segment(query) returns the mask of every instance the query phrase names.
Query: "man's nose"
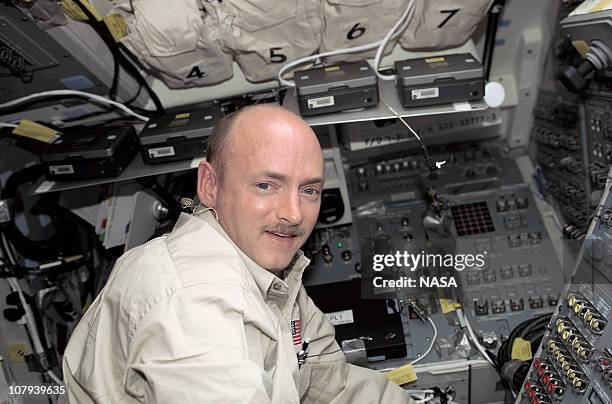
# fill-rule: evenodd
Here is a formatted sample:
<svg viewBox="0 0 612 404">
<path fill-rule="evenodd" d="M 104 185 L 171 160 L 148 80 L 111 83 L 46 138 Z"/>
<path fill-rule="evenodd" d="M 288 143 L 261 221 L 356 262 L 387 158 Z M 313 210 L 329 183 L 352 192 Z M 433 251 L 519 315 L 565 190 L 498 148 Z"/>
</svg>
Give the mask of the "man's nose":
<svg viewBox="0 0 612 404">
<path fill-rule="evenodd" d="M 281 200 L 278 207 L 277 211 L 277 215 L 278 219 L 284 223 L 292 225 L 296 225 L 301 223 L 302 219 L 301 205 L 299 195 L 297 192 L 287 192 Z"/>
</svg>

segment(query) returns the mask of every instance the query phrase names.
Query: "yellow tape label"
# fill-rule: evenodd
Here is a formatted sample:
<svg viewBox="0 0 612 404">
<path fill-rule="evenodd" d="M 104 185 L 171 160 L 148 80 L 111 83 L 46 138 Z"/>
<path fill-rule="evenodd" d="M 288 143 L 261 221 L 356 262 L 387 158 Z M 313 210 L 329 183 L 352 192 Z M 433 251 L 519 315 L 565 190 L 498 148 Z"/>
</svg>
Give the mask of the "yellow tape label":
<svg viewBox="0 0 612 404">
<path fill-rule="evenodd" d="M 433 58 L 429 58 L 425 59 L 425 62 L 428 63 L 442 62 L 446 60 L 445 59 L 444 57 L 431 57 Z"/>
<path fill-rule="evenodd" d="M 440 298 L 439 300 L 442 313 L 445 314 L 449 313 L 456 310 L 456 309 L 461 307 L 461 304 L 453 300 L 444 298 Z"/>
<path fill-rule="evenodd" d="M 513 342 L 511 356 L 512 359 L 520 360 L 524 361 L 528 361 L 532 359 L 531 347 L 530 342 L 521 338 L 515 338 Z"/>
<path fill-rule="evenodd" d="M 28 355 L 29 353 L 28 347 L 24 344 L 20 343 L 13 344 L 9 344 L 7 347 L 8 353 L 10 360 L 14 363 L 21 363 L 25 362 L 25 355 Z"/>
<path fill-rule="evenodd" d="M 612 0 L 584 0 L 581 4 L 576 7 L 569 15 L 570 16 L 581 15 L 599 12 L 605 10 L 612 9 Z"/>
<path fill-rule="evenodd" d="M 61 5 L 67 15 L 74 20 L 81 21 L 87 21 L 88 17 L 82 10 L 75 2 L 80 1 L 86 8 L 94 17 L 97 21 L 101 21 L 102 19 L 96 10 L 88 0 L 61 0 Z"/>
<path fill-rule="evenodd" d="M 180 113 L 176 115 L 174 119 L 185 119 L 190 117 L 190 113 Z"/>
<path fill-rule="evenodd" d="M 400 385 L 412 382 L 417 380 L 417 376 L 412 365 L 411 364 L 407 364 L 402 366 L 388 372 L 384 373 L 385 376 L 395 384 Z"/>
<path fill-rule="evenodd" d="M 572 44 L 579 53 L 580 53 L 584 58 L 587 53 L 589 49 L 588 45 L 585 41 L 581 40 L 574 40 L 576 41 L 572 41 Z"/>
<path fill-rule="evenodd" d="M 82 256 L 84 255 L 75 255 L 73 256 L 69 256 L 64 258 L 64 262 L 68 263 L 76 261 L 84 257 Z"/>
<path fill-rule="evenodd" d="M 37 123 L 26 119 L 22 119 L 16 128 L 12 132 L 13 134 L 30 138 L 36 140 L 44 142 L 49 143 L 53 141 L 59 137 L 60 132 Z"/>
<path fill-rule="evenodd" d="M 105 16 L 103 20 L 113 37 L 115 42 L 119 43 L 123 38 L 127 36 L 128 32 L 128 27 L 123 16 L 119 14 L 110 14 L 112 15 Z"/>
<path fill-rule="evenodd" d="M 340 70 L 340 66 L 329 66 L 331 67 L 327 67 L 323 70 L 326 72 L 340 71 L 338 70 Z"/>
<path fill-rule="evenodd" d="M 610 9 L 612 8 L 612 0 L 601 0 L 592 10 L 593 12 L 597 12 L 605 10 Z"/>
</svg>

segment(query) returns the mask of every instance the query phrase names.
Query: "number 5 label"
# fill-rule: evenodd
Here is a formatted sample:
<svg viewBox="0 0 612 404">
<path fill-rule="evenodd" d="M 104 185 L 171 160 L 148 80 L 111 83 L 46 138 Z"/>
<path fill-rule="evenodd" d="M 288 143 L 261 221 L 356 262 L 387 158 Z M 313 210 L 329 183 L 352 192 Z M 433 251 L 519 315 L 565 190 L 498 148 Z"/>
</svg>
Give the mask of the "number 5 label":
<svg viewBox="0 0 612 404">
<path fill-rule="evenodd" d="M 274 47 L 269 49 L 269 61 L 272 63 L 282 63 L 286 61 L 288 59 L 286 55 L 280 52 L 284 49 L 281 47 Z"/>
</svg>

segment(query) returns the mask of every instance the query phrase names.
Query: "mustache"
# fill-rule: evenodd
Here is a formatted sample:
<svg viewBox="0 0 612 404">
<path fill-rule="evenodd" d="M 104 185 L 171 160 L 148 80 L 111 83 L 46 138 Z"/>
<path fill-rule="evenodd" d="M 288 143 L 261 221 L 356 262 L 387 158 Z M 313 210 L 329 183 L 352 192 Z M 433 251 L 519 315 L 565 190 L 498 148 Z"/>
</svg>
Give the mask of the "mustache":
<svg viewBox="0 0 612 404">
<path fill-rule="evenodd" d="M 295 236 L 301 236 L 305 235 L 305 231 L 302 227 L 293 225 L 288 225 L 279 224 L 275 225 L 267 225 L 262 228 L 263 231 L 280 233 Z"/>
</svg>

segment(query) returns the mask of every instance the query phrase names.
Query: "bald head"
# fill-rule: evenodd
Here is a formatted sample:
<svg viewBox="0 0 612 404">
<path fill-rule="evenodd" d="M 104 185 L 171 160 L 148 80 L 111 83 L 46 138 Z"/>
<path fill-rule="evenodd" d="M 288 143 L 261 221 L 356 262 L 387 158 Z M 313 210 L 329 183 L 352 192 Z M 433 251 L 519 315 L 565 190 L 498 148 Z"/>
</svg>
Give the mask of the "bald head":
<svg viewBox="0 0 612 404">
<path fill-rule="evenodd" d="M 280 271 L 287 267 L 314 227 L 318 216 L 324 180 L 323 157 L 319 142 L 311 128 L 299 117 L 277 106 L 260 105 L 245 108 L 224 118 L 219 122 L 210 138 L 208 160 L 200 163 L 198 174 L 198 197 L 204 205 L 215 209 L 220 224 L 228 235 L 242 251 L 263 268 L 273 272 Z"/>
<path fill-rule="evenodd" d="M 258 132 L 257 128 L 264 126 L 285 124 L 292 126 L 301 131 L 311 134 L 310 140 L 319 143 L 314 133 L 301 117 L 279 106 L 272 104 L 263 104 L 244 107 L 223 117 L 215 126 L 212 133 L 207 142 L 207 159 L 214 167 L 221 179 L 230 156 L 236 147 L 241 148 L 240 143 L 250 143 L 258 137 L 263 137 L 266 133 Z M 237 146 L 234 141 L 240 142 Z"/>
</svg>

